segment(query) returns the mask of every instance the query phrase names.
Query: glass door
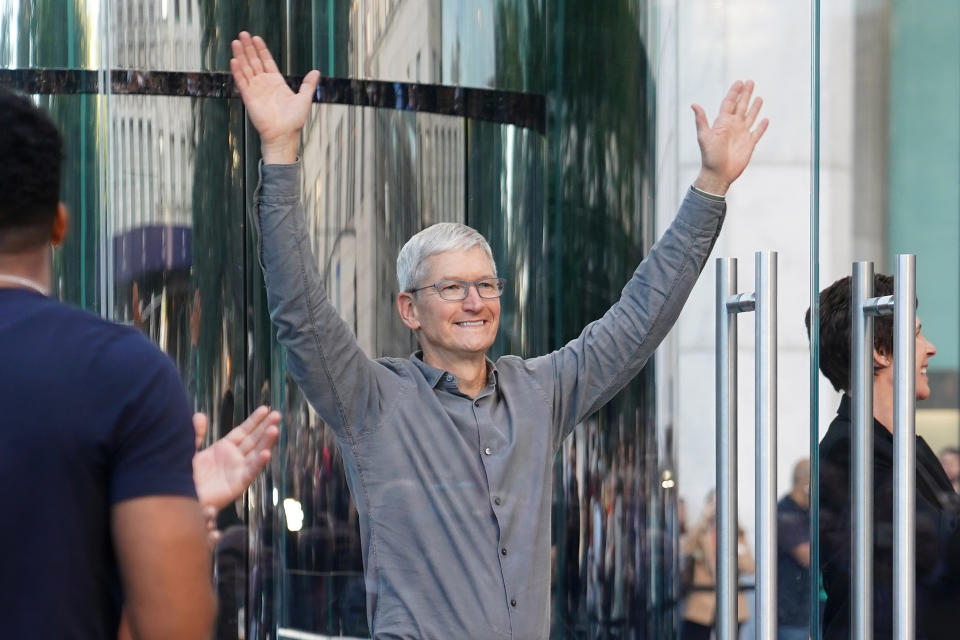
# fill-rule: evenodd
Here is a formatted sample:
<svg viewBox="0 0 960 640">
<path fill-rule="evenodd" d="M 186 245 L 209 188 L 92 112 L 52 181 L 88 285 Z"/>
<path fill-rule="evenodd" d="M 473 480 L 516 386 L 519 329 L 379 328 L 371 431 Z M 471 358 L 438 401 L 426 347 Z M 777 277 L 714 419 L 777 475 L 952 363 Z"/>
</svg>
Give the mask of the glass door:
<svg viewBox="0 0 960 640">
<path fill-rule="evenodd" d="M 958 370 L 960 194 L 957 187 L 960 143 L 960 72 L 956 63 L 960 50 L 954 34 L 960 23 L 960 9 L 952 2 L 935 1 L 916 3 L 888 0 L 880 2 L 822 3 L 820 32 L 819 100 L 820 110 L 819 286 L 821 290 L 819 368 L 819 439 L 819 563 L 821 571 L 821 619 L 824 638 L 852 632 L 888 638 L 900 624 L 918 637 L 948 637 L 956 626 L 956 588 L 937 578 L 939 568 L 951 564 L 955 527 L 935 525 L 956 514 L 957 443 L 960 436 Z M 921 329 L 916 339 L 915 384 L 905 384 L 905 397 L 916 397 L 915 438 L 905 435 L 916 453 L 899 454 L 896 441 L 903 432 L 895 417 L 896 338 L 891 317 L 875 317 L 871 381 L 873 401 L 864 423 L 873 441 L 867 444 L 869 477 L 857 473 L 857 447 L 844 444 L 847 436 L 857 437 L 849 416 L 858 403 L 845 374 L 856 367 L 840 349 L 850 338 L 841 335 L 836 318 L 849 316 L 839 292 L 844 290 L 854 262 L 873 263 L 872 295 L 891 294 L 904 278 L 893 278 L 901 254 L 915 254 L 917 315 Z M 897 467 L 907 458 L 915 464 L 915 508 L 904 511 L 916 522 L 898 524 L 897 505 L 907 484 L 897 478 Z M 867 558 L 856 549 L 857 522 L 855 495 L 859 478 L 867 487 L 865 522 L 872 526 Z M 915 548 L 901 569 L 894 561 L 902 532 L 913 532 Z M 915 589 L 915 605 L 902 607 L 897 592 L 905 582 Z M 867 591 L 861 598 L 849 594 L 865 567 Z"/>
<path fill-rule="evenodd" d="M 733 603 L 732 627 L 742 638 L 767 637 L 781 624 L 801 630 L 799 637 L 808 638 L 811 606 L 810 536 L 809 471 L 811 452 L 810 347 L 804 323 L 814 266 L 810 258 L 818 240 L 811 230 L 811 202 L 818 174 L 812 166 L 815 130 L 811 128 L 811 94 L 815 80 L 812 3 L 751 3 L 724 1 L 674 4 L 660 19 L 666 30 L 662 37 L 672 47 L 659 76 L 659 95 L 674 116 L 658 127 L 660 173 L 673 181 L 660 180 L 658 213 L 664 224 L 699 169 L 699 154 L 689 104 L 702 104 L 712 118 L 717 100 L 734 80 L 753 79 L 764 102 L 763 113 L 772 122 L 745 172 L 727 193 L 727 217 L 713 254 L 676 327 L 669 350 L 677 363 L 669 384 L 660 384 L 661 403 L 675 426 L 675 473 L 680 537 L 676 638 L 708 637 L 718 617 L 717 503 L 733 504 L 718 482 L 718 404 L 716 307 L 719 258 L 737 259 L 735 292 L 760 295 L 762 288 L 755 252 L 776 253 L 775 368 L 772 396 L 757 397 L 755 361 L 758 355 L 755 326 L 760 308 L 737 315 L 736 348 L 730 355 L 736 362 L 739 382 L 731 391 L 732 420 L 737 426 L 724 475 L 732 474 L 736 503 L 735 527 L 730 530 L 737 576 L 729 602 Z M 757 402 L 772 403 L 776 422 L 768 432 L 757 433 Z M 765 488 L 757 483 L 760 472 L 767 472 L 768 483 Z M 775 454 L 762 446 L 775 436 Z"/>
</svg>

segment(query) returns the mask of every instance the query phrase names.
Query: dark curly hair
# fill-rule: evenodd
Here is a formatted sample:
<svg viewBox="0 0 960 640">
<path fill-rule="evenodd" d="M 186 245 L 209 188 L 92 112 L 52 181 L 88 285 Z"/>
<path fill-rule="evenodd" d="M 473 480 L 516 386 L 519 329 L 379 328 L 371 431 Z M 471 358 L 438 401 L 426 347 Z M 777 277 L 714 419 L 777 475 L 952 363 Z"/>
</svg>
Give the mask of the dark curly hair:
<svg viewBox="0 0 960 640">
<path fill-rule="evenodd" d="M 846 276 L 821 291 L 819 296 L 820 338 L 819 367 L 822 373 L 838 391 L 850 392 L 851 320 L 850 304 L 851 296 L 851 276 Z M 874 317 L 874 348 L 880 353 L 893 354 L 893 320 L 891 316 Z M 884 274 L 874 274 L 874 296 L 885 296 L 894 294 L 894 277 Z M 805 313 L 805 323 L 809 339 L 810 333 L 810 308 Z"/>
<path fill-rule="evenodd" d="M 62 143 L 60 133 L 49 117 L 26 97 L 0 88 L 0 165 L 0 253 L 14 253 L 42 245 L 49 240 L 51 226 L 56 215 L 59 198 L 60 175 L 62 160 Z"/>
</svg>

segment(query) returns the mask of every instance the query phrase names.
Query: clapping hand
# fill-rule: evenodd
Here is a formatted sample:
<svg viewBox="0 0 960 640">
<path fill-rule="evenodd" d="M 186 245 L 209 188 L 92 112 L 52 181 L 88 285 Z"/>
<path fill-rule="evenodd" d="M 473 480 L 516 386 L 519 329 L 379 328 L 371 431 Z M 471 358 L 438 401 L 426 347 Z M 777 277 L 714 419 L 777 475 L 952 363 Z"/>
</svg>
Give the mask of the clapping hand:
<svg viewBox="0 0 960 640">
<path fill-rule="evenodd" d="M 261 405 L 246 420 L 210 446 L 197 452 L 193 459 L 193 474 L 199 500 L 204 507 L 213 507 L 218 510 L 236 500 L 247 488 L 271 457 L 271 450 L 279 434 L 278 424 L 281 418 L 280 414 Z M 193 419 L 199 447 L 207 430 L 208 419 L 203 413 L 196 413 Z"/>
</svg>

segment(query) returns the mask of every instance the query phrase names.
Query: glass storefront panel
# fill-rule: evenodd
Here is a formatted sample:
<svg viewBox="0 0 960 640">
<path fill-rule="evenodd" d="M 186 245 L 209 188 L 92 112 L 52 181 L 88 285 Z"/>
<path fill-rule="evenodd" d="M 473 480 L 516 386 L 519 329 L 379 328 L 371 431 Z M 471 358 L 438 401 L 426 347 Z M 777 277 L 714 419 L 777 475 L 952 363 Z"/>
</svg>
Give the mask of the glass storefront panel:
<svg viewBox="0 0 960 640">
<path fill-rule="evenodd" d="M 653 159 L 655 146 L 656 84 L 652 74 L 649 14 L 645 3 L 619 2 L 606 4 L 601 12 L 588 3 L 571 2 L 548 6 L 546 13 L 548 122 L 546 153 L 546 210 L 543 228 L 548 250 L 543 266 L 548 296 L 547 348 L 556 348 L 578 335 L 583 327 L 606 312 L 654 241 Z M 614 637 L 620 634 L 659 637 L 670 634 L 672 563 L 662 563 L 665 517 L 673 492 L 661 485 L 656 428 L 655 365 L 651 363 L 608 405 L 581 424 L 563 446 L 556 462 L 554 537 L 557 554 L 552 624 L 555 637 Z"/>
<path fill-rule="evenodd" d="M 108 26 L 103 35 L 107 43 L 110 68 L 193 72 L 202 71 L 229 72 L 230 43 L 241 29 L 249 29 L 261 35 L 278 50 L 278 60 L 284 60 L 283 36 L 286 26 L 284 5 L 277 3 L 225 3 L 214 0 L 165 0 L 156 2 L 139 1 L 133 2 L 114 1 L 101 3 L 89 2 L 84 4 L 103 8 Z"/>
<path fill-rule="evenodd" d="M 468 224 L 482 233 L 490 243 L 500 274 L 508 278 L 510 295 L 502 298 L 500 328 L 494 351 L 496 355 L 511 353 L 528 356 L 547 352 L 549 348 L 549 325 L 550 309 L 544 302 L 542 287 L 551 281 L 549 270 L 551 252 L 545 229 L 544 186 L 543 182 L 546 147 L 544 137 L 531 130 L 512 126 L 470 120 L 467 124 L 466 165 L 466 218 Z"/>
<path fill-rule="evenodd" d="M 103 34 L 100 21 L 101 17 L 98 3 L 81 1 L 73 2 L 59 2 L 55 0 L 37 0 L 29 3 L 9 1 L 0 3 L 0 67 L 11 68 L 67 68 L 96 69 L 99 64 L 101 38 Z"/>
<path fill-rule="evenodd" d="M 547 3 L 542 0 L 524 0 L 517 2 L 497 2 L 493 0 L 424 0 L 420 2 L 325 0 L 321 2 L 294 0 L 268 16 L 252 8 L 252 27 L 284 25 L 274 41 L 265 35 L 268 43 L 277 42 L 274 54 L 284 72 L 301 74 L 315 68 L 326 76 L 397 82 L 422 83 L 488 88 L 543 94 L 546 86 Z"/>
<path fill-rule="evenodd" d="M 109 239 L 101 256 L 111 319 L 138 327 L 176 362 L 194 409 L 208 414 L 207 445 L 227 433 L 246 416 L 245 262 L 236 258 L 244 255 L 242 135 L 244 115 L 238 101 L 154 96 L 113 95 L 107 99 L 107 207 L 102 231 Z M 241 626 L 246 588 L 246 524 L 242 500 L 220 512 L 216 524 L 223 534 L 214 554 L 219 607 L 218 638 L 236 637 Z"/>
<path fill-rule="evenodd" d="M 98 128 L 103 100 L 97 96 L 77 95 L 36 96 L 37 103 L 47 110 L 59 127 L 64 139 L 72 142 L 64 147 L 61 193 L 62 201 L 67 205 L 70 216 L 70 225 L 66 241 L 54 254 L 53 270 L 54 278 L 54 290 L 60 299 L 93 311 L 99 310 L 100 288 L 98 251 L 101 239 L 100 199 L 102 158 L 99 152 Z"/>
<path fill-rule="evenodd" d="M 33 96 L 37 103 L 48 111 L 69 143 L 64 148 L 61 195 L 70 212 L 70 224 L 67 241 L 54 255 L 54 290 L 60 298 L 90 310 L 99 310 L 100 301 L 98 252 L 101 239 L 101 175 L 104 165 L 101 148 L 104 101 L 97 96 L 74 95 L 70 86 L 65 86 L 62 94 L 48 94 Z M 100 13 L 87 2 L 65 3 L 42 0 L 34 3 L 0 2 L 0 69 L 26 69 L 48 67 L 95 70 L 100 62 Z"/>
<path fill-rule="evenodd" d="M 760 286 L 754 252 L 777 252 L 777 416 L 775 460 L 761 448 L 757 430 L 756 311 L 738 314 L 737 385 L 735 389 L 737 430 L 736 466 L 738 599 L 735 616 L 742 637 L 774 637 L 769 628 L 756 628 L 761 608 L 763 568 L 780 563 L 790 549 L 769 547 L 773 558 L 763 559 L 763 529 L 759 520 L 764 504 L 782 513 L 789 495 L 805 503 L 807 481 L 794 482 L 795 466 L 810 457 L 810 350 L 803 319 L 810 300 L 811 256 L 810 204 L 813 186 L 811 166 L 811 93 L 815 70 L 811 68 L 811 2 L 748 3 L 732 0 L 720 2 L 704 1 L 660 5 L 656 20 L 663 26 L 656 78 L 658 107 L 669 110 L 658 125 L 657 187 L 658 216 L 660 228 L 701 168 L 690 104 L 701 104 L 712 122 L 721 98 L 734 80 L 753 79 L 764 104 L 761 114 L 772 122 L 754 153 L 749 166 L 726 195 L 728 212 L 714 251 L 674 331 L 673 345 L 678 368 L 660 384 L 675 427 L 675 480 L 680 506 L 677 523 L 680 533 L 681 592 L 686 596 L 677 613 L 677 628 L 683 635 L 707 629 L 715 622 L 716 584 L 717 424 L 717 257 L 737 259 L 737 292 L 752 293 Z M 809 572 L 801 565 L 765 584 L 776 588 L 781 609 L 792 609 L 791 624 L 804 629 L 810 622 Z M 792 524 L 781 518 L 776 533 L 782 542 L 794 537 L 793 550 L 804 554 L 802 542 L 811 538 L 805 514 Z M 777 477 L 771 496 L 781 507 L 761 502 L 756 479 L 764 462 L 773 464 Z"/>
</svg>

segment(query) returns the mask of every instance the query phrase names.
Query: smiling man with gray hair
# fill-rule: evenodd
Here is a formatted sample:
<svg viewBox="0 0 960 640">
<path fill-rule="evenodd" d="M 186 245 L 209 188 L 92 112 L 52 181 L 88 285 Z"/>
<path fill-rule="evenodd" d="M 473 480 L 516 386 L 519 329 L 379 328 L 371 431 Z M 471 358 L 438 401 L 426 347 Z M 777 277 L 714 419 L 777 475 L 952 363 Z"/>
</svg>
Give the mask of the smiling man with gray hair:
<svg viewBox="0 0 960 640">
<path fill-rule="evenodd" d="M 725 212 L 723 193 L 745 168 L 767 121 L 752 129 L 762 102 L 751 99 L 753 83 L 734 83 L 712 127 L 700 106 L 694 106 L 703 167 L 675 220 L 626 285 L 619 302 L 562 349 L 538 358 L 501 357 L 494 363 L 485 356 L 497 334 L 504 280 L 499 278 L 489 246 L 479 233 L 463 225 L 437 224 L 412 237 L 399 254 L 397 309 L 404 324 L 415 332 L 422 350 L 406 358 L 369 359 L 328 299 L 316 261 L 311 259 L 299 189 L 298 140 L 320 74 L 310 71 L 297 94 L 289 90 L 262 40 L 243 33 L 233 44 L 232 71 L 249 116 L 261 137 L 263 160 L 255 220 L 261 235 L 261 255 L 272 319 L 287 350 L 289 370 L 319 415 L 336 432 L 359 517 L 371 633 L 378 638 L 543 638 L 549 636 L 550 541 L 553 464 L 556 450 L 575 426 L 609 400 L 638 373 L 674 323 L 716 240 Z"/>
</svg>

